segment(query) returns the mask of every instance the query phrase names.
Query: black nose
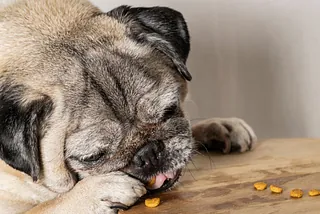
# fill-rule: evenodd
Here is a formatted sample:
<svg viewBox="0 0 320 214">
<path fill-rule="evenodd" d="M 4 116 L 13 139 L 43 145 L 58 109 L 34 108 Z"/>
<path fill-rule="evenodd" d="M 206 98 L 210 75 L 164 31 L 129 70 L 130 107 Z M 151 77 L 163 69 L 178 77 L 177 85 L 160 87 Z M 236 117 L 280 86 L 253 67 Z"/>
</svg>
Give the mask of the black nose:
<svg viewBox="0 0 320 214">
<path fill-rule="evenodd" d="M 133 164 L 135 167 L 142 168 L 145 170 L 149 170 L 155 167 L 159 167 L 161 165 L 162 157 L 162 152 L 164 149 L 164 143 L 161 141 L 153 141 L 149 143 L 148 143 L 137 152 L 133 159 Z"/>
</svg>

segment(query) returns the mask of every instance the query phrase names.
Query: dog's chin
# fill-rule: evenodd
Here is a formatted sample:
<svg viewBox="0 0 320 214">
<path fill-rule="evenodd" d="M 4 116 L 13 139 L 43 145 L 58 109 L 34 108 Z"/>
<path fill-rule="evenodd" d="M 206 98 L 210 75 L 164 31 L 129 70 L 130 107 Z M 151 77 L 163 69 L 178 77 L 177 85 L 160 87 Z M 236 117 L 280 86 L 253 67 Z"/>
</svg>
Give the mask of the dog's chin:
<svg viewBox="0 0 320 214">
<path fill-rule="evenodd" d="M 150 195 L 167 191 L 172 189 L 177 183 L 180 177 L 181 177 L 182 169 L 179 169 L 177 170 L 164 173 L 159 173 L 153 176 L 148 176 L 148 178 L 146 179 L 141 176 L 137 175 L 134 175 L 129 173 L 130 175 L 131 176 L 139 180 L 144 183 L 145 183 L 147 190 L 147 194 Z M 149 182 L 152 177 L 156 180 L 155 181 L 154 184 L 150 185 L 149 186 Z"/>
</svg>

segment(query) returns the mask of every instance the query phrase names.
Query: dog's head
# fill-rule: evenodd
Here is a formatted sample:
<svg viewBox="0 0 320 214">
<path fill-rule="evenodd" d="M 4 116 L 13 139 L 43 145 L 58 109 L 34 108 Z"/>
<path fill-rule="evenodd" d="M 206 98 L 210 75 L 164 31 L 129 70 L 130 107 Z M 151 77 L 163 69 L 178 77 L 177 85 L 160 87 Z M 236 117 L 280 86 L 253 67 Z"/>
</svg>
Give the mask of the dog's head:
<svg viewBox="0 0 320 214">
<path fill-rule="evenodd" d="M 186 63 L 190 48 L 188 28 L 181 13 L 165 7 L 135 8 L 123 6 L 106 13 L 102 13 L 94 9 L 90 16 L 81 19 L 82 23 L 76 22 L 64 27 L 69 32 L 41 38 L 43 46 L 35 51 L 47 51 L 36 58 L 32 58 L 32 65 L 37 71 L 27 72 L 21 77 L 17 77 L 18 70 L 29 69 L 24 67 L 27 63 L 20 67 L 11 66 L 7 71 L 1 73 L 0 108 L 0 158 L 12 166 L 30 175 L 36 180 L 40 177 L 43 168 L 56 174 L 61 172 L 52 170 L 48 165 L 55 161 L 67 163 L 62 168 L 77 175 L 80 179 L 90 175 L 94 175 L 121 170 L 145 182 L 155 175 L 160 179 L 155 188 L 163 190 L 171 187 L 179 177 L 181 170 L 189 160 L 193 149 L 190 125 L 183 112 L 182 105 L 187 93 L 187 81 L 192 79 L 186 67 Z M 62 154 L 63 160 L 59 160 L 58 154 Z"/>
</svg>

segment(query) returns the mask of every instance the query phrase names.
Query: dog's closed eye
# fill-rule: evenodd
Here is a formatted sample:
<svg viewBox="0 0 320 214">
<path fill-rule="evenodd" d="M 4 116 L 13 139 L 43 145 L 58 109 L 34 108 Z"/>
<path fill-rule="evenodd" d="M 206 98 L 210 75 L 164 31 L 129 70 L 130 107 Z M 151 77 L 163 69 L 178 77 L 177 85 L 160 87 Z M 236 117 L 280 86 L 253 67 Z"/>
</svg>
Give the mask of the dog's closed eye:
<svg viewBox="0 0 320 214">
<path fill-rule="evenodd" d="M 170 107 L 165 108 L 165 113 L 163 115 L 162 120 L 165 121 L 172 117 L 173 116 L 177 113 L 178 107 L 176 104 L 173 104 L 169 106 Z"/>
<path fill-rule="evenodd" d="M 70 158 L 84 163 L 91 164 L 97 163 L 98 161 L 102 159 L 105 155 L 105 153 L 104 152 L 101 152 L 87 156 L 83 156 L 81 157 L 71 156 Z"/>
<path fill-rule="evenodd" d="M 101 153 L 95 154 L 88 157 L 82 159 L 83 162 L 95 162 L 102 158 L 104 155 L 104 154 L 102 151 Z"/>
</svg>

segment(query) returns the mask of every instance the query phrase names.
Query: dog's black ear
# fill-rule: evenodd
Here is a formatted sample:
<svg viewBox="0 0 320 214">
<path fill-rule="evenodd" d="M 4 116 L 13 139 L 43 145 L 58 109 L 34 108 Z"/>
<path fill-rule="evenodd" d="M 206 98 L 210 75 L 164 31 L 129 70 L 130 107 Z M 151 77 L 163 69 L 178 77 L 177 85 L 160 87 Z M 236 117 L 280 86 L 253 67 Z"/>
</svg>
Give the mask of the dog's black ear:
<svg viewBox="0 0 320 214">
<path fill-rule="evenodd" d="M 48 96 L 43 96 L 39 99 L 28 101 L 26 97 L 25 100 L 23 96 L 25 88 L 21 86 L 9 86 L 9 84 L 3 84 L 0 88 L 0 159 L 1 159 L 14 168 L 24 172 L 32 177 L 34 181 L 39 180 L 40 170 L 40 161 L 39 140 L 41 139 L 43 132 L 43 120 L 49 115 L 52 110 L 53 105 L 51 100 Z"/>
<path fill-rule="evenodd" d="M 186 22 L 182 14 L 177 11 L 167 7 L 137 7 L 121 6 L 107 13 L 110 16 L 114 17 L 120 22 L 125 23 L 130 29 L 128 33 L 130 37 L 141 43 L 147 43 L 167 55 L 173 62 L 179 72 L 186 80 L 190 81 L 192 77 L 187 68 L 186 63 L 190 49 L 190 38 Z"/>
</svg>

